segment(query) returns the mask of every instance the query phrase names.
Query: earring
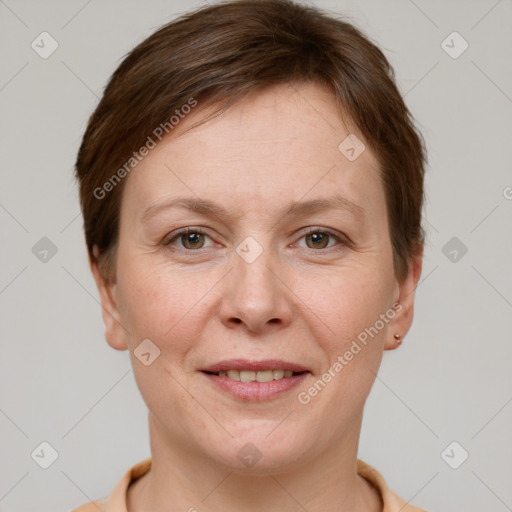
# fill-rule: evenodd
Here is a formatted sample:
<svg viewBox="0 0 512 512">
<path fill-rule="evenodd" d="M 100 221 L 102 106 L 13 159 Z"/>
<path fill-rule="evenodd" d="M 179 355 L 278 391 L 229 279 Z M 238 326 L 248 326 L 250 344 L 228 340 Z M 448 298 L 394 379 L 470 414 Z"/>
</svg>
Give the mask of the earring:
<svg viewBox="0 0 512 512">
<path fill-rule="evenodd" d="M 394 335 L 395 341 L 396 339 L 396 344 L 399 345 L 402 343 L 401 336 L 399 334 L 395 333 Z"/>
</svg>

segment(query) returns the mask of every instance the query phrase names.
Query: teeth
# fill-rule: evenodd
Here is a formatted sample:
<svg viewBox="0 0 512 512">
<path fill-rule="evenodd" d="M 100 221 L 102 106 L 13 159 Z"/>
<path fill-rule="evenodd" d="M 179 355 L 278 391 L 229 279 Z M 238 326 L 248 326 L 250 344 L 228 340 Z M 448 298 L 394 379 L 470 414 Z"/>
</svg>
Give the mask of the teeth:
<svg viewBox="0 0 512 512">
<path fill-rule="evenodd" d="M 273 370 L 273 378 L 276 380 L 282 379 L 284 376 L 284 371 L 282 370 Z"/>
<path fill-rule="evenodd" d="M 259 382 L 268 382 L 273 380 L 273 373 L 272 369 L 267 371 L 258 371 L 256 374 L 256 380 Z"/>
<path fill-rule="evenodd" d="M 258 372 L 252 371 L 241 371 L 239 372 L 240 376 L 240 380 L 243 382 L 252 382 L 256 380 L 256 373 Z"/>
<path fill-rule="evenodd" d="M 234 370 L 230 370 L 226 371 L 217 372 L 220 377 L 227 377 L 232 380 L 244 382 L 269 382 L 273 380 L 279 380 L 283 378 L 287 378 L 293 376 L 293 371 L 289 370 L 268 370 L 260 371 L 240 370 L 242 371 Z"/>
</svg>

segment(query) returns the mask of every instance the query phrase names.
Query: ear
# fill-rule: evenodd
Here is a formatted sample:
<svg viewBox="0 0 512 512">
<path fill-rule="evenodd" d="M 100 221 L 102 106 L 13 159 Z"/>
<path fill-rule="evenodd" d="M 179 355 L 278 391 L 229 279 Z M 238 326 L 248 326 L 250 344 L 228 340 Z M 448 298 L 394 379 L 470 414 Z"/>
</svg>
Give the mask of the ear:
<svg viewBox="0 0 512 512">
<path fill-rule="evenodd" d="M 399 284 L 397 281 L 398 297 L 395 303 L 398 302 L 399 306 L 395 308 L 395 316 L 388 324 L 388 328 L 384 348 L 386 350 L 392 350 L 397 348 L 401 344 L 394 337 L 395 334 L 399 334 L 402 341 L 409 330 L 413 320 L 415 291 L 422 271 L 423 247 L 422 245 L 412 260 L 409 266 L 408 274 L 404 281 Z"/>
<path fill-rule="evenodd" d="M 126 350 L 128 347 L 126 339 L 126 331 L 121 322 L 121 314 L 118 306 L 117 289 L 117 284 L 106 280 L 101 274 L 97 263 L 98 249 L 96 245 L 93 247 L 94 259 L 89 255 L 89 264 L 99 292 L 102 309 L 102 315 L 105 327 L 105 337 L 110 346 L 117 350 Z"/>
</svg>

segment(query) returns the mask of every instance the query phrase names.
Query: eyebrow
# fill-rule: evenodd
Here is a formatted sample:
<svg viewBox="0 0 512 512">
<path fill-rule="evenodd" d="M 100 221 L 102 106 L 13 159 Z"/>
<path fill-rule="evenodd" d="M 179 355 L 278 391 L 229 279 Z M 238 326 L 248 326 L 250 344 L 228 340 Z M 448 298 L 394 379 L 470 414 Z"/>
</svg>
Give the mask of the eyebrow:
<svg viewBox="0 0 512 512">
<path fill-rule="evenodd" d="M 144 212 L 141 218 L 141 222 L 146 223 L 161 211 L 173 208 L 180 208 L 187 209 L 208 216 L 219 218 L 233 219 L 236 215 L 229 212 L 221 205 L 212 201 L 197 198 L 185 197 L 177 197 L 149 207 Z M 284 212 L 283 216 L 301 217 L 318 212 L 330 209 L 334 209 L 348 212 L 357 220 L 361 220 L 364 216 L 364 209 L 360 206 L 344 197 L 339 195 L 332 196 L 334 197 L 304 201 L 295 202 Z"/>
</svg>

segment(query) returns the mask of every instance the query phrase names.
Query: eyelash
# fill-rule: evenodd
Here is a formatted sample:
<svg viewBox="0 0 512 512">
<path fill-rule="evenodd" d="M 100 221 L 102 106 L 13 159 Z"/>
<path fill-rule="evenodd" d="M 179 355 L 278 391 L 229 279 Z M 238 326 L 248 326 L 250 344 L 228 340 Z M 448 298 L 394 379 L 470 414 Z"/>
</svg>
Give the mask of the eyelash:
<svg viewBox="0 0 512 512">
<path fill-rule="evenodd" d="M 190 249 L 178 247 L 171 247 L 174 241 L 178 239 L 182 236 L 191 233 L 204 235 L 211 238 L 202 228 L 187 227 L 176 232 L 172 237 L 163 243 L 164 246 L 172 249 L 189 253 L 200 252 L 204 249 L 209 249 L 204 247 L 197 249 Z M 336 240 L 337 243 L 343 247 L 350 245 L 349 241 L 344 237 L 324 228 L 308 228 L 307 232 L 303 233 L 299 239 L 300 240 L 309 235 L 318 233 L 327 235 Z M 305 249 L 316 253 L 321 252 L 325 252 L 336 247 L 337 246 L 332 246 L 320 249 L 310 248 L 306 247 Z"/>
</svg>

